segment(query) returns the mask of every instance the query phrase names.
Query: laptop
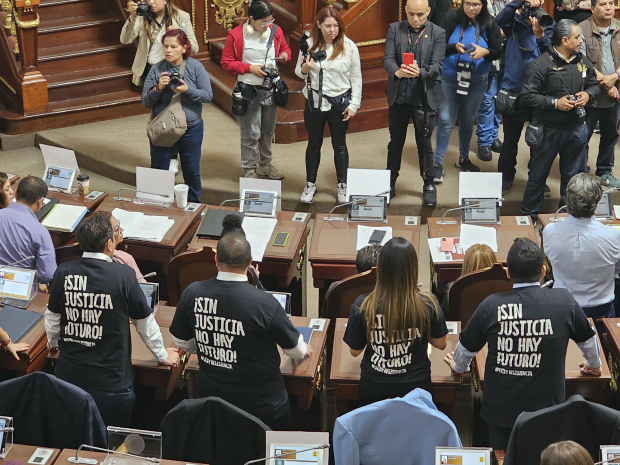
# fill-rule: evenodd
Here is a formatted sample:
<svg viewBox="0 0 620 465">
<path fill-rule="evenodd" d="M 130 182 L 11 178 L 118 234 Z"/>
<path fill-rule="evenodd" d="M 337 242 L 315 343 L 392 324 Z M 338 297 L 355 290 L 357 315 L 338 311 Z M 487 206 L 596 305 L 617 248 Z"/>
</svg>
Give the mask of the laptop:
<svg viewBox="0 0 620 465">
<path fill-rule="evenodd" d="M 36 294 L 37 288 L 36 271 L 34 270 L 8 266 L 6 267 L 0 267 L 0 297 L 2 305 L 11 305 L 20 308 L 26 308 L 31 300 Z"/>
<path fill-rule="evenodd" d="M 461 448 L 443 447 L 437 446 L 436 448 L 435 465 L 492 465 L 492 448 Z"/>
<path fill-rule="evenodd" d="M 70 194 L 72 190 L 72 186 L 76 175 L 76 171 L 72 169 L 59 167 L 52 165 L 47 165 L 45 169 L 44 176 L 43 178 L 49 189 Z"/>
</svg>

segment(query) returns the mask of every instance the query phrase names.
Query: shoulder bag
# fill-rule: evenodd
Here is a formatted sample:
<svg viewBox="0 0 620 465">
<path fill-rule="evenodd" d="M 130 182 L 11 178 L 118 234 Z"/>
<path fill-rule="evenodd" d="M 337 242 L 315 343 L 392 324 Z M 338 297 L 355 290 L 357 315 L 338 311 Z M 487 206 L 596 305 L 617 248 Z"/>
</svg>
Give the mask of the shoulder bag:
<svg viewBox="0 0 620 465">
<path fill-rule="evenodd" d="M 187 129 L 186 115 L 182 107 L 182 95 L 175 93 L 172 98 L 168 106 L 161 111 L 156 117 L 152 111 L 151 117 L 147 125 L 147 134 L 153 145 L 163 147 L 172 147 L 183 135 Z M 179 69 L 179 73 L 182 79 L 185 69 L 186 62 L 184 59 Z"/>
</svg>

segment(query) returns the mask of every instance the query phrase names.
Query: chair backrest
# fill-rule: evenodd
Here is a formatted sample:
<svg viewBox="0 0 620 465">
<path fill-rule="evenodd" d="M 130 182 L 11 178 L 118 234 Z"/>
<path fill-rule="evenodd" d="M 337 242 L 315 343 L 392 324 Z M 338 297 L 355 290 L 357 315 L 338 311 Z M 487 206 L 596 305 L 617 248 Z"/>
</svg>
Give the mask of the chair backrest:
<svg viewBox="0 0 620 465">
<path fill-rule="evenodd" d="M 199 252 L 190 251 L 184 252 L 174 257 L 168 265 L 167 278 L 169 296 L 168 301 L 170 306 L 176 306 L 182 293 L 188 286 L 194 282 L 206 280 L 217 277 L 218 271 L 215 261 L 216 251 L 210 247 L 205 247 Z M 254 285 L 254 279 L 251 273 L 248 271 L 248 280 L 250 284 Z"/>
<path fill-rule="evenodd" d="M 211 465 L 242 465 L 248 461 L 260 458 L 265 456 L 265 432 L 271 429 L 257 418 L 218 397 L 208 397 L 199 399 L 187 399 L 182 401 L 165 416 L 160 429 L 162 433 L 162 455 L 164 459 L 198 463 L 207 463 Z"/>
<path fill-rule="evenodd" d="M 56 261 L 57 265 L 66 262 L 80 259 L 83 253 L 81 247 L 76 243 L 58 247 L 55 249 Z"/>
<path fill-rule="evenodd" d="M 485 298 L 494 293 L 507 292 L 512 289 L 512 283 L 507 276 L 506 271 L 501 264 L 497 263 L 491 267 L 486 269 L 473 272 L 465 276 L 458 278 L 453 284 L 449 291 L 449 297 L 448 312 L 446 319 L 452 321 L 461 321 L 463 326 L 467 323 L 479 305 Z"/>
<path fill-rule="evenodd" d="M 341 281 L 332 288 L 327 298 L 328 318 L 348 318 L 351 307 L 359 295 L 372 292 L 376 284 L 376 268 L 374 267 L 369 271 L 364 272 L 346 278 Z"/>
</svg>

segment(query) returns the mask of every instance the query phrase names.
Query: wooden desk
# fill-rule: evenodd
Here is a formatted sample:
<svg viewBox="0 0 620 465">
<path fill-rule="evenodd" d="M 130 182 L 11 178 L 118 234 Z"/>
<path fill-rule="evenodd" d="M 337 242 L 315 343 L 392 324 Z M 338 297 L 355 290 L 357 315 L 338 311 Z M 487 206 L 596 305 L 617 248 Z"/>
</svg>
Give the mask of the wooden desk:
<svg viewBox="0 0 620 465">
<path fill-rule="evenodd" d="M 317 214 L 314 224 L 309 256 L 309 260 L 312 266 L 314 288 L 319 288 L 319 305 L 322 305 L 323 299 L 331 281 L 340 280 L 356 274 L 355 262 L 357 255 L 356 245 L 357 239 L 357 225 L 372 227 L 384 227 L 389 226 L 393 228 L 393 237 L 402 237 L 410 241 L 419 255 L 420 237 L 420 217 L 417 217 L 417 225 L 405 225 L 405 216 L 388 216 L 388 224 L 380 223 L 350 222 L 346 221 L 346 215 L 331 215 L 337 217 L 345 218 L 345 221 L 327 221 L 323 219 L 328 214 Z"/>
<path fill-rule="evenodd" d="M 348 401 L 357 400 L 360 377 L 360 366 L 364 353 L 356 357 L 352 356 L 348 346 L 343 340 L 348 318 L 337 318 L 336 322 L 331 365 L 330 380 L 334 386 L 336 399 L 339 404 L 339 413 L 344 413 L 349 409 Z M 431 350 L 429 356 L 431 363 L 431 380 L 433 387 L 433 399 L 435 403 L 445 403 L 445 414 L 452 415 L 456 398 L 457 388 L 470 384 L 470 376 L 465 374 L 462 378 L 458 375 L 453 375 L 450 368 L 443 359 L 446 354 L 455 351 L 461 327 L 460 322 L 454 322 L 457 328 L 455 333 L 448 334 L 446 347 L 443 351 L 430 346 Z"/>
<path fill-rule="evenodd" d="M 46 357 L 49 352 L 47 345 L 47 339 L 43 318 L 34 326 L 17 342 L 30 344 L 28 351 L 20 353 L 20 360 L 18 361 L 9 353 L 0 350 L 0 369 L 16 371 L 18 375 L 24 375 L 35 371 L 39 371 L 43 369 L 46 363 Z M 39 313 L 44 315 L 49 298 L 49 294 L 38 293 L 31 302 L 27 310 Z"/>
<path fill-rule="evenodd" d="M 181 353 L 181 363 L 176 369 L 169 366 L 160 365 L 148 348 L 144 343 L 133 325 L 131 325 L 132 359 L 132 364 L 134 368 L 134 385 L 139 386 L 148 386 L 156 388 L 156 400 L 167 400 L 170 396 L 175 387 L 176 383 L 183 371 L 189 355 Z M 160 305 L 155 317 L 161 331 L 166 348 L 175 347 L 172 341 L 172 336 L 169 330 L 176 308 Z M 54 367 L 59 355 L 58 351 L 49 354 L 48 358 Z"/>
<path fill-rule="evenodd" d="M 259 268 L 261 276 L 273 276 L 277 278 L 278 287 L 285 288 L 289 286 L 294 278 L 298 277 L 303 264 L 305 249 L 305 243 L 310 230 L 308 226 L 310 215 L 306 215 L 304 221 L 291 221 L 296 212 L 280 211 L 277 216 L 277 222 L 264 254 L 263 260 L 260 264 Z M 187 249 L 191 251 L 199 251 L 206 247 L 216 248 L 218 240 L 212 239 L 201 239 L 195 233 Z M 288 232 L 289 236 L 286 245 L 282 247 L 273 246 L 273 241 L 277 232 Z M 234 208 L 224 207 L 225 210 L 236 211 Z M 209 206 L 207 208 L 216 208 L 220 208 Z"/>
<path fill-rule="evenodd" d="M 515 239 L 521 237 L 526 237 L 536 243 L 537 242 L 535 230 L 530 220 L 528 226 L 522 226 L 517 224 L 516 216 L 500 216 L 500 225 L 483 225 L 497 230 L 497 236 L 498 252 L 495 254 L 498 261 L 505 266 L 507 263 L 507 254 Z M 453 281 L 459 277 L 461 273 L 463 260 L 457 260 L 449 262 L 438 263 L 434 264 L 430 254 L 431 266 L 431 277 L 434 289 L 437 294 L 442 294 L 446 284 Z M 442 219 L 434 217 L 427 220 L 429 232 L 428 238 L 453 237 L 459 237 L 461 222 L 461 218 L 450 217 L 445 219 L 456 220 L 458 224 L 446 224 L 442 225 L 436 223 Z"/>
<path fill-rule="evenodd" d="M 14 444 L 12 448 L 5 459 L 0 459 L 0 464 L 11 461 L 15 461 L 20 462 L 25 465 L 28 461 L 32 455 L 39 446 L 22 445 L 18 444 Z M 50 458 L 46 461 L 45 465 L 54 465 L 58 459 L 61 452 L 59 449 L 44 447 L 41 448 L 47 449 L 51 449 L 54 451 Z"/>
<path fill-rule="evenodd" d="M 84 206 L 89 209 L 90 213 L 94 213 L 109 195 L 106 192 L 94 200 L 87 199 L 76 192 L 75 194 L 68 194 L 49 190 L 48 193 L 48 197 L 58 199 L 60 203 L 67 205 L 78 206 Z M 49 231 L 55 248 L 75 241 L 75 233 L 73 232 L 69 233 L 67 232 Z"/>
<path fill-rule="evenodd" d="M 618 368 L 620 365 L 620 327 L 617 326 L 620 324 L 620 318 L 604 318 L 602 320 L 607 330 L 607 334 L 603 335 L 604 342 L 609 352 L 610 362 L 610 366 L 612 364 L 611 373 L 614 373 L 615 382 L 618 383 Z"/>
<path fill-rule="evenodd" d="M 302 409 L 309 409 L 315 392 L 324 385 L 324 376 L 323 369 L 325 362 L 323 355 L 330 321 L 326 319 L 323 331 L 313 331 L 310 342 L 313 352 L 311 357 L 305 359 L 298 365 L 294 364 L 292 360 L 278 348 L 281 356 L 280 369 L 284 379 L 288 394 L 298 396 L 298 406 Z M 188 380 L 194 391 L 199 369 L 197 354 L 190 357 L 186 367 Z M 295 326 L 304 327 L 309 326 L 311 318 L 307 317 L 292 316 L 291 320 Z"/>
<path fill-rule="evenodd" d="M 601 351 L 601 360 L 602 364 L 601 369 L 602 375 L 597 377 L 580 373 L 579 362 L 584 360 L 580 350 L 575 343 L 572 339 L 568 342 L 565 365 L 566 395 L 566 399 L 578 393 L 588 400 L 598 403 L 603 403 L 604 397 L 604 387 L 612 380 L 607 362 L 603 353 Z M 484 375 L 488 350 L 486 345 L 475 357 L 475 367 L 476 373 L 480 380 L 481 387 L 484 389 Z M 589 319 L 591 324 L 593 325 L 592 319 Z"/>
<path fill-rule="evenodd" d="M 54 465 L 71 465 L 71 462 L 67 461 L 69 457 L 75 457 L 76 450 L 72 449 L 64 449 L 57 458 Z M 98 452 L 90 451 L 85 449 L 81 450 L 79 454 L 80 457 L 91 458 L 95 459 L 103 463 L 107 456 L 107 453 L 103 452 Z M 162 459 L 161 462 L 157 462 L 161 465 L 187 465 L 186 461 L 176 461 L 172 460 Z M 138 463 L 142 463 L 143 461 L 133 459 Z M 26 465 L 27 461 L 22 463 Z M 121 457 L 117 455 L 116 457 Z"/>
</svg>

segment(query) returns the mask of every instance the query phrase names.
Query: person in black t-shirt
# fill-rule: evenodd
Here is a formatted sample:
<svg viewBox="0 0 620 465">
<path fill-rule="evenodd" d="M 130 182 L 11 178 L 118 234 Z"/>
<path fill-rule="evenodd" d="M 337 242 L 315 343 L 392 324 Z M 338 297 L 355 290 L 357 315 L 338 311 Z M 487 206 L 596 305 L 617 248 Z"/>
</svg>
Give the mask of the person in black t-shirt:
<svg viewBox="0 0 620 465">
<path fill-rule="evenodd" d="M 530 412 L 562 403 L 565 399 L 565 365 L 566 351 L 569 338 L 574 340 L 580 348 L 586 361 L 580 363 L 581 373 L 600 376 L 600 351 L 595 333 L 583 311 L 568 291 L 564 289 L 541 288 L 539 282 L 546 272 L 543 253 L 538 246 L 528 239 L 520 238 L 515 240 L 507 256 L 508 274 L 513 283 L 513 288 L 510 292 L 494 294 L 486 298 L 479 306 L 460 335 L 460 341 L 453 354 L 448 354 L 445 358 L 446 363 L 457 373 L 468 371 L 471 360 L 488 342 L 488 354 L 486 360 L 484 393 L 481 416 L 488 423 L 490 446 L 497 450 L 506 450 L 512 428 L 518 416 L 525 411 Z"/>
<path fill-rule="evenodd" d="M 248 284 L 247 271 L 252 259 L 250 245 L 243 234 L 231 233 L 224 236 L 217 244 L 216 264 L 219 271 L 217 278 L 193 283 L 181 295 L 170 331 L 177 346 L 191 353 L 197 353 L 200 367 L 196 390 L 196 397 L 216 396 L 223 399 L 257 417 L 275 430 L 291 429 L 292 421 L 288 397 L 280 369 L 280 356 L 277 345 L 296 362 L 312 352 L 291 322 L 279 302 L 270 295 Z"/>
<path fill-rule="evenodd" d="M 377 264 L 377 281 L 375 289 L 370 294 L 359 296 L 353 304 L 344 336 L 344 342 L 348 345 L 353 356 L 357 356 L 364 351 L 361 367 L 361 377 L 359 387 L 359 402 L 360 406 L 386 399 L 404 396 L 412 390 L 419 387 L 432 393 L 430 362 L 428 355 L 428 343 L 442 351 L 446 346 L 447 326 L 434 296 L 421 293 L 418 288 L 418 259 L 412 244 L 404 238 L 395 237 L 386 243 L 380 251 Z"/>
<path fill-rule="evenodd" d="M 52 350 L 61 349 L 55 371 L 57 377 L 83 389 L 94 398 L 106 426 L 130 426 L 135 398 L 133 390 L 133 371 L 131 361 L 132 352 L 129 319 L 131 319 L 141 338 L 160 363 L 169 366 L 177 366 L 179 361 L 178 349 L 165 349 L 161 333 L 137 281 L 136 274 L 130 267 L 112 261 L 115 246 L 113 229 L 109 219 L 102 213 L 91 215 L 77 229 L 77 241 L 84 252 L 82 259 L 61 264 L 57 269 L 52 280 L 48 308 L 45 314 L 45 325 L 49 345 Z"/>
</svg>

